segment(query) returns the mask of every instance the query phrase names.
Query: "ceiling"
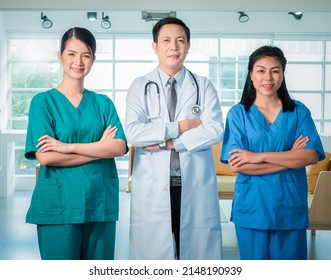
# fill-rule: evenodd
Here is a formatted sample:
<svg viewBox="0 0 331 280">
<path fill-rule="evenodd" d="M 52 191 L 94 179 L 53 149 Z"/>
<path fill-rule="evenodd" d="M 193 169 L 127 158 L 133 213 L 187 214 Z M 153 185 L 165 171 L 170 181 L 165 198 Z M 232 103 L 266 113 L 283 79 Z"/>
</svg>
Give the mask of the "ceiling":
<svg viewBox="0 0 331 280">
<path fill-rule="evenodd" d="M 159 11 L 257 11 L 273 11 L 277 12 L 284 11 L 323 12 L 331 12 L 331 0 L 325 0 L 253 0 L 205 0 L 201 1 L 183 0 L 169 0 L 165 1 L 149 0 L 81 0 L 77 1 L 59 0 L 54 1 L 36 0 L 31 0 L 27 1 L 21 0 L 0 0 L 0 10 L 87 10 L 91 9 L 100 10 L 136 10 Z"/>
</svg>

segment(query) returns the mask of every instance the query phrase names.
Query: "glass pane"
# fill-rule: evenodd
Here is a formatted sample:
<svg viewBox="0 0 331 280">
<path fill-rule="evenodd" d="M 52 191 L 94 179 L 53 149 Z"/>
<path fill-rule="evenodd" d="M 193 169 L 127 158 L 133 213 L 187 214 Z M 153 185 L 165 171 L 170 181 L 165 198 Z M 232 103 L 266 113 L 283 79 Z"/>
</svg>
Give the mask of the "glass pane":
<svg viewBox="0 0 331 280">
<path fill-rule="evenodd" d="M 218 67 L 214 64 L 204 63 L 185 63 L 185 65 L 189 71 L 190 70 L 193 73 L 206 77 L 210 79 L 210 77 L 215 75 L 215 67 Z M 217 80 L 216 77 L 212 79 L 211 80 L 216 88 L 217 83 L 216 85 Z"/>
<path fill-rule="evenodd" d="M 136 77 L 142 76 L 153 70 L 156 66 L 158 64 L 152 63 L 116 63 L 115 69 L 115 75 L 116 89 L 128 89 L 131 84 Z"/>
<path fill-rule="evenodd" d="M 285 74 L 286 76 L 286 83 L 289 90 L 321 90 L 322 86 L 321 87 L 322 81 L 322 66 L 320 65 L 295 64 L 289 64 L 286 69 L 287 69 Z"/>
<path fill-rule="evenodd" d="M 326 42 L 326 59 L 327 61 L 331 61 L 331 41 L 327 41 L 329 42 Z"/>
<path fill-rule="evenodd" d="M 320 119 L 321 117 L 321 95 L 319 94 L 291 94 L 292 97 L 297 100 L 300 101 L 306 105 L 310 111 L 313 118 L 314 119 Z"/>
<path fill-rule="evenodd" d="M 218 57 L 218 39 L 207 39 L 204 38 L 200 39 L 191 39 L 191 44 L 186 60 L 188 61 L 192 60 L 199 61 L 208 61 L 213 57 Z"/>
<path fill-rule="evenodd" d="M 59 50 L 59 39 L 11 39 L 9 43 L 9 51 L 11 60 L 35 61 L 48 60 L 57 60 L 57 54 Z"/>
<path fill-rule="evenodd" d="M 323 49 L 323 45 L 321 41 L 275 41 L 274 43 L 277 47 L 281 48 L 284 53 L 285 56 L 288 61 L 321 61 L 322 59 Z"/>
<path fill-rule="evenodd" d="M 221 57 L 247 57 L 256 49 L 261 46 L 270 44 L 270 40 L 268 39 L 221 39 Z"/>
<path fill-rule="evenodd" d="M 327 90 L 331 90 L 331 65 L 326 65 L 325 68 L 325 89 Z"/>
<path fill-rule="evenodd" d="M 156 61 L 157 57 L 154 53 L 153 49 L 152 48 L 152 39 L 142 39 L 136 38 L 138 39 L 116 39 L 115 44 L 115 59 L 118 60 L 151 60 Z"/>
<path fill-rule="evenodd" d="M 60 72 L 59 63 L 35 62 L 26 63 L 24 62 L 15 62 L 11 64 L 12 69 L 11 70 L 11 80 L 12 88 L 48 88 L 55 87 L 59 82 Z"/>
<path fill-rule="evenodd" d="M 37 92 L 25 91 L 13 91 L 12 94 L 12 114 L 13 118 L 18 117 L 28 117 L 31 100 L 32 98 Z"/>
<path fill-rule="evenodd" d="M 10 129 L 19 130 L 26 130 L 27 128 L 28 123 L 28 119 L 24 120 L 13 120 L 11 126 L 9 127 Z"/>
<path fill-rule="evenodd" d="M 224 89 L 235 89 L 236 87 L 236 78 L 235 80 L 236 74 L 236 65 L 234 64 L 230 64 L 222 63 L 221 66 L 221 74 L 220 78 L 221 82 L 221 88 Z"/>
<path fill-rule="evenodd" d="M 327 135 L 331 135 L 331 122 L 325 122 L 324 125 L 324 133 Z"/>
<path fill-rule="evenodd" d="M 327 94 L 325 95 L 324 110 L 324 118 L 327 119 L 331 119 L 331 94 Z M 329 131 L 330 133 L 331 135 L 331 130 Z"/>
<path fill-rule="evenodd" d="M 113 40 L 109 39 L 97 39 L 96 58 L 96 62 L 97 62 L 101 60 L 112 60 L 113 58 L 113 48 L 112 43 L 113 45 Z"/>
<path fill-rule="evenodd" d="M 86 77 L 85 82 L 85 87 L 92 90 L 105 89 L 111 89 L 113 85 L 112 76 L 113 78 L 112 64 L 111 62 L 103 63 L 101 63 L 95 62 L 91 71 Z"/>
<path fill-rule="evenodd" d="M 25 150 L 24 152 L 25 147 L 24 149 L 25 144 L 23 143 L 15 143 L 15 173 L 16 175 L 29 174 L 35 174 L 35 168 L 38 163 L 38 161 L 36 160 L 27 160 L 24 156 Z"/>
<path fill-rule="evenodd" d="M 123 126 L 124 128 L 124 122 L 126 110 L 126 100 L 127 92 L 117 92 L 115 96 L 115 106 L 118 114 L 121 120 Z"/>
</svg>

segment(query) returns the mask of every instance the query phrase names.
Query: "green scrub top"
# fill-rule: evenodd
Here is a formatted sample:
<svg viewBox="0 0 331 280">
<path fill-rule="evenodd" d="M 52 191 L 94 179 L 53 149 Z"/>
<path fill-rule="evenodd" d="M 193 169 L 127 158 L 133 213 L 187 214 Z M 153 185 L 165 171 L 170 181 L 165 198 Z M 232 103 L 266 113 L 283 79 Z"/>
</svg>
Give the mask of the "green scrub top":
<svg viewBox="0 0 331 280">
<path fill-rule="evenodd" d="M 119 208 L 119 182 L 115 158 L 97 160 L 83 165 L 68 167 L 41 166 L 29 209 L 26 218 L 26 223 L 43 224 L 60 224 L 109 221 L 117 221 Z M 105 129 L 110 125 L 118 128 L 115 138 L 126 140 L 122 126 L 113 103 L 108 97 L 91 91 L 85 90 L 81 101 L 78 107 L 74 107 L 68 99 L 56 89 L 52 89 L 35 95 L 31 102 L 26 142 L 25 157 L 29 159 L 36 159 L 35 154 L 37 150 L 38 138 L 46 134 L 65 143 L 85 143 L 96 142 L 100 140 Z"/>
</svg>

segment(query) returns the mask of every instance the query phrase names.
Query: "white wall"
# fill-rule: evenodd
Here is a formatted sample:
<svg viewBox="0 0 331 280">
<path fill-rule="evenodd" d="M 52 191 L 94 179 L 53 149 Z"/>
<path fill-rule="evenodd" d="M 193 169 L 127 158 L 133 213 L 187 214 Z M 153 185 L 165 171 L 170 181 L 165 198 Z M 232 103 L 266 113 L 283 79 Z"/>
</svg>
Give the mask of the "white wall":
<svg viewBox="0 0 331 280">
<path fill-rule="evenodd" d="M 252 12 L 248 13 L 250 20 L 246 23 L 240 23 L 238 20 L 238 12 L 227 12 L 179 11 L 176 16 L 185 21 L 188 25 L 193 33 L 202 33 L 206 31 L 218 33 L 255 33 L 259 32 L 274 33 L 331 33 L 331 12 L 313 12 L 305 13 L 300 21 L 296 20 L 286 12 Z M 53 27 L 47 31 L 41 27 L 41 11 L 6 11 L 0 12 L 3 16 L 5 24 L 0 26 L 7 31 L 12 30 L 30 30 L 39 31 L 43 33 L 51 31 L 63 31 L 73 26 L 80 26 L 85 27 L 95 32 L 142 32 L 151 33 L 153 22 L 145 22 L 141 16 L 141 11 L 120 11 L 92 10 L 98 12 L 98 20 L 94 22 L 87 21 L 87 11 L 56 11 L 42 11 L 47 17 L 53 21 Z M 112 27 L 106 31 L 100 27 L 102 12 L 109 16 L 112 24 Z"/>
</svg>

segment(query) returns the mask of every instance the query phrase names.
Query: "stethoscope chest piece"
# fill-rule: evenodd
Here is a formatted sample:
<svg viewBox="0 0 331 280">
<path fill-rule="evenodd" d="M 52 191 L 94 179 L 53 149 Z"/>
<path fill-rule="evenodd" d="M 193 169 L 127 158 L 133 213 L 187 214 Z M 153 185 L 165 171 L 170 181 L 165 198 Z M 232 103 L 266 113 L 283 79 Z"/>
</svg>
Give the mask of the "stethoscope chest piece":
<svg viewBox="0 0 331 280">
<path fill-rule="evenodd" d="M 201 107 L 198 105 L 193 105 L 192 108 L 192 113 L 195 115 L 197 115 L 201 113 Z"/>
</svg>

